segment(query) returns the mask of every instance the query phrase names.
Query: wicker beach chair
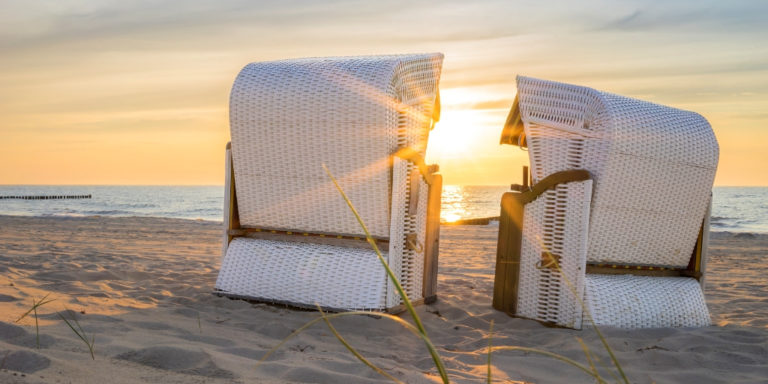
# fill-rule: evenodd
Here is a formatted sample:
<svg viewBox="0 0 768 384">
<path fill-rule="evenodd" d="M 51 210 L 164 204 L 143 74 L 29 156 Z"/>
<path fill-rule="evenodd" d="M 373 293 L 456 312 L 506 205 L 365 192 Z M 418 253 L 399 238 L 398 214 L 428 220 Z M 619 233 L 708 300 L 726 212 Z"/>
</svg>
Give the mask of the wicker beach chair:
<svg viewBox="0 0 768 384">
<path fill-rule="evenodd" d="M 518 93 L 502 134 L 502 143 L 518 145 L 529 150 L 531 174 L 524 170 L 524 182 L 503 195 L 493 303 L 493 307 L 513 315 L 564 327 L 581 328 L 590 315 L 595 324 L 630 328 L 704 326 L 711 322 L 702 291 L 708 238 L 711 191 L 718 160 L 718 144 L 709 123 L 698 114 L 606 93 L 583 87 L 518 76 Z"/>
<path fill-rule="evenodd" d="M 439 117 L 438 85 L 443 54 L 416 54 L 384 56 L 297 59 L 247 64 L 234 81 L 230 101 L 231 144 L 227 146 L 224 256 L 214 291 L 221 295 L 316 309 L 316 304 L 328 310 L 368 310 L 398 312 L 402 304 L 374 251 L 366 241 L 364 232 L 323 168 L 326 164 L 349 196 L 411 300 L 417 303 L 435 300 L 440 202 L 442 179 L 435 166 L 428 166 L 423 162 L 429 132 Z"/>
</svg>

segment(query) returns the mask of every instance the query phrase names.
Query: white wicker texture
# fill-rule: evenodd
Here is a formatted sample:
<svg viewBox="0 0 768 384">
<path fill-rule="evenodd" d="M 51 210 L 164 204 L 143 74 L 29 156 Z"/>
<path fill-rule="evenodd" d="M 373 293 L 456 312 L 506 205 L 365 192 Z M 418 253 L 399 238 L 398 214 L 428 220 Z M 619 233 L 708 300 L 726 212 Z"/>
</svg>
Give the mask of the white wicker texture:
<svg viewBox="0 0 768 384">
<path fill-rule="evenodd" d="M 518 76 L 518 92 L 522 117 L 529 146 L 534 182 L 557 171 L 578 168 L 588 169 L 595 180 L 589 231 L 588 261 L 597 262 L 683 267 L 687 264 L 705 213 L 717 165 L 718 146 L 711 128 L 705 119 L 697 114 L 597 91 L 589 88 Z"/>
<path fill-rule="evenodd" d="M 373 250 L 314 244 L 310 246 L 302 243 L 236 238 L 229 245 L 227 254 L 222 263 L 216 286 L 221 293 L 275 302 L 288 303 L 314 308 L 315 304 L 332 309 L 363 310 L 381 310 L 386 308 L 385 304 L 387 281 L 385 272 Z M 386 251 L 382 254 L 387 257 Z"/>
<path fill-rule="evenodd" d="M 320 165 L 325 163 L 340 180 L 374 236 L 387 238 L 390 234 L 390 197 L 391 185 L 390 156 L 401 146 L 410 145 L 424 153 L 442 60 L 442 54 L 300 59 L 248 64 L 239 74 L 232 89 L 230 103 L 231 137 L 240 219 L 243 226 L 302 231 L 361 235 L 362 231 Z"/>
<path fill-rule="evenodd" d="M 406 246 L 406 236 L 413 234 L 424 244 L 428 187 L 423 180 L 414 186 L 424 191 L 412 192 L 409 175 L 419 171 L 411 162 L 392 156 L 398 149 L 411 148 L 424 156 L 436 97 L 442 54 L 302 59 L 250 64 L 241 71 L 232 89 L 230 110 L 233 165 L 241 226 L 293 231 L 362 236 L 363 231 L 321 167 L 325 163 L 337 177 L 374 236 L 389 240 L 389 249 L 383 249 L 384 257 L 413 300 L 422 299 L 424 253 Z M 373 251 L 323 245 L 238 238 L 226 249 L 216 288 L 223 294 L 311 307 L 317 304 L 330 309 L 345 310 L 368 309 L 383 310 L 403 303 L 386 277 L 384 270 Z M 409 207 L 415 192 L 418 202 L 415 213 Z M 300 268 L 312 264 L 312 274 Z"/>
<path fill-rule="evenodd" d="M 524 317 L 572 328 L 581 328 L 582 308 L 578 298 L 583 295 L 586 260 L 587 234 L 592 180 L 581 182 L 575 182 L 559 185 L 554 189 L 546 192 L 535 201 L 526 205 L 523 220 L 523 239 L 520 266 L 520 280 L 518 294 L 518 316 Z M 555 268 L 541 268 L 543 251 L 560 257 L 559 271 Z"/>
<path fill-rule="evenodd" d="M 624 328 L 694 327 L 706 326 L 710 324 L 710 318 L 699 283 L 695 279 L 678 277 L 655 277 L 624 275 L 599 275 L 587 274 L 585 286 L 585 304 L 597 325 L 607 325 Z"/>
<path fill-rule="evenodd" d="M 406 186 L 408 178 L 407 174 L 408 162 L 396 157 L 393 160 L 392 175 L 394 182 L 403 187 L 392 189 L 392 222 L 390 230 L 389 256 L 387 260 L 390 268 L 401 283 L 404 279 L 403 268 L 403 259 L 405 252 L 406 221 L 408 201 L 407 190 Z M 386 302 L 388 307 L 392 307 L 401 303 L 401 299 L 395 290 L 393 285 L 387 282 L 387 297 Z"/>
</svg>

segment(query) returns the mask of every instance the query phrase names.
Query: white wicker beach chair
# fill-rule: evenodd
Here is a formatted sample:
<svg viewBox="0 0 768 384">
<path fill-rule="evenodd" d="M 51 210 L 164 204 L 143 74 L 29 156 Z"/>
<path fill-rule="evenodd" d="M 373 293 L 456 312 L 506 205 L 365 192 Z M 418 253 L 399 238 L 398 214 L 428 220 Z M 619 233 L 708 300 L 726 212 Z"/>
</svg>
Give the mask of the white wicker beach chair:
<svg viewBox="0 0 768 384">
<path fill-rule="evenodd" d="M 239 74 L 231 90 L 230 107 L 231 143 L 227 149 L 224 255 L 215 288 L 217 294 L 309 308 L 321 307 L 331 310 L 372 310 L 397 312 L 402 304 L 374 251 L 366 241 L 363 230 L 324 170 L 324 163 L 337 178 L 355 206 L 411 300 L 417 303 L 436 299 L 436 285 L 441 179 L 436 166 L 427 166 L 423 160 L 430 128 L 439 117 L 438 85 L 443 54 L 416 54 L 384 56 L 295 59 L 248 64 Z"/>
<path fill-rule="evenodd" d="M 581 328 L 590 314 L 595 324 L 629 328 L 703 326 L 711 323 L 702 288 L 708 238 L 711 191 L 718 160 L 718 144 L 709 123 L 698 114 L 576 86 L 518 76 L 518 94 L 502 135 L 502 143 L 528 147 L 531 170 L 531 187 L 524 169 L 524 184 L 503 196 L 493 306 L 512 315 L 566 327 Z"/>
</svg>

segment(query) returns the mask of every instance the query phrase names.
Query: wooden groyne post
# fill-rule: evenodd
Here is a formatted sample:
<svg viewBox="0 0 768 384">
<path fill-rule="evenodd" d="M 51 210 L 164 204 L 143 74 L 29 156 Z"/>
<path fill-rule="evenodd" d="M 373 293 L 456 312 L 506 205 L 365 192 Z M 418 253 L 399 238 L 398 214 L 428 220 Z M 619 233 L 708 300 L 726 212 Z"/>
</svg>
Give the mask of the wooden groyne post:
<svg viewBox="0 0 768 384">
<path fill-rule="evenodd" d="M 0 200 L 7 199 L 37 200 L 65 199 L 91 199 L 93 195 L 90 194 L 86 195 L 41 195 L 25 196 L 21 195 L 13 196 L 0 196 Z"/>
</svg>

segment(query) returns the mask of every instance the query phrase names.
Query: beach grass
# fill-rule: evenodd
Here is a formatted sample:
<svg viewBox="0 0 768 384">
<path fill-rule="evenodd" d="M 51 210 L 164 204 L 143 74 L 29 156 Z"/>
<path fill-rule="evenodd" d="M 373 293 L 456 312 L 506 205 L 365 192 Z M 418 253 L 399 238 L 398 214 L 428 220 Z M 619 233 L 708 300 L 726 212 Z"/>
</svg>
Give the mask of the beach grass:
<svg viewBox="0 0 768 384">
<path fill-rule="evenodd" d="M 349 208 L 356 218 L 365 234 L 367 241 L 372 247 L 381 263 L 385 269 L 388 277 L 397 291 L 414 322 L 427 347 L 440 376 L 445 384 L 449 383 L 448 376 L 441 358 L 439 354 L 429 338 L 421 320 L 417 313 L 411 301 L 394 273 L 389 266 L 378 247 L 377 243 L 370 233 L 366 225 L 351 201 L 328 168 L 323 163 L 323 168 L 345 201 Z"/>
<path fill-rule="evenodd" d="M 432 358 L 436 368 L 444 384 L 449 384 L 450 380 L 441 357 L 428 335 L 410 299 L 405 292 L 397 278 L 382 255 L 376 243 L 353 204 L 326 166 L 322 165 L 326 172 L 354 215 L 366 235 L 367 240 L 374 250 L 387 273 L 388 277 L 396 289 L 413 320 L 415 326 L 396 316 L 384 313 L 376 315 L 395 322 L 401 325 L 423 340 Z M 593 361 L 592 354 L 583 342 L 577 338 L 583 349 L 588 362 L 588 366 L 562 355 L 535 348 L 516 346 L 492 346 L 493 321 L 491 321 L 488 337 L 487 368 L 487 384 L 492 382 L 491 356 L 494 351 L 521 351 L 546 356 L 575 367 L 592 377 L 599 383 L 606 383 L 606 380 L 602 378 Z M 320 317 L 310 321 L 292 333 L 264 355 L 259 362 L 259 365 L 290 339 L 320 321 L 324 321 L 334 335 L 356 358 L 379 374 L 397 383 L 402 382 L 373 364 L 348 343 L 329 321 L 333 318 L 347 316 L 371 315 L 368 311 L 355 311 L 332 314 L 327 314 L 318 306 Z M 602 334 L 589 316 L 589 320 L 597 331 L 603 345 L 608 352 L 624 383 L 629 382 L 613 352 Z M 588 313 L 584 303 L 580 300 L 581 307 Z M 614 379 L 620 379 L 615 374 Z"/>
<path fill-rule="evenodd" d="M 35 323 L 36 339 L 36 345 L 37 349 L 40 349 L 39 326 L 37 309 L 44 305 L 50 303 L 56 299 L 48 299 L 50 292 L 37 302 L 33 297 L 32 302 L 33 304 L 31 308 L 17 319 L 15 322 L 17 323 L 24 319 L 32 312 L 34 319 Z"/>
<path fill-rule="evenodd" d="M 71 314 L 72 319 L 71 323 L 60 311 L 58 315 L 69 327 L 86 345 L 88 348 L 91 356 L 94 361 L 95 359 L 94 350 L 95 336 L 91 335 L 90 341 L 85 332 L 77 319 L 75 313 L 65 308 L 65 310 Z"/>
<path fill-rule="evenodd" d="M 320 313 L 322 318 L 328 327 L 337 339 L 357 358 L 366 365 L 372 369 L 379 374 L 391 380 L 396 383 L 403 383 L 402 381 L 392 376 L 385 371 L 375 365 L 368 360 L 346 341 L 343 337 L 335 328 L 331 323 L 329 319 L 324 312 L 320 306 L 318 306 L 318 310 Z"/>
<path fill-rule="evenodd" d="M 85 343 L 89 350 L 91 356 L 95 361 L 94 348 L 95 336 L 92 335 L 89 341 L 85 332 L 76 317 L 73 311 L 68 310 L 65 306 L 65 311 L 71 313 L 72 321 L 68 320 L 60 311 L 56 313 L 80 339 Z M 35 323 L 36 339 L 36 345 L 37 349 L 40 349 L 40 340 L 38 314 L 38 309 L 44 305 L 48 304 L 56 300 L 54 299 L 48 299 L 51 293 L 48 293 L 39 300 L 32 299 L 33 306 L 19 317 L 15 322 L 19 322 L 31 314 L 33 315 Z"/>
<path fill-rule="evenodd" d="M 629 381 L 607 340 L 604 336 L 595 322 L 588 308 L 584 302 L 581 296 L 577 291 L 575 287 L 562 270 L 558 261 L 551 253 L 547 252 L 548 259 L 552 262 L 553 267 L 558 271 L 571 292 L 576 299 L 584 314 L 586 314 L 588 321 L 592 326 L 595 332 L 609 356 L 613 365 L 620 376 L 621 380 L 616 376 L 617 381 L 621 381 L 626 384 L 629 384 Z M 587 358 L 594 372 L 597 372 L 594 367 L 590 353 L 583 341 L 577 338 L 581 344 Z M 609 372 L 614 373 L 609 370 Z"/>
</svg>

